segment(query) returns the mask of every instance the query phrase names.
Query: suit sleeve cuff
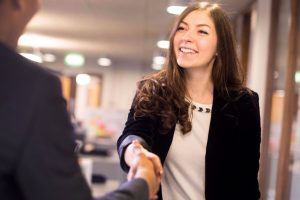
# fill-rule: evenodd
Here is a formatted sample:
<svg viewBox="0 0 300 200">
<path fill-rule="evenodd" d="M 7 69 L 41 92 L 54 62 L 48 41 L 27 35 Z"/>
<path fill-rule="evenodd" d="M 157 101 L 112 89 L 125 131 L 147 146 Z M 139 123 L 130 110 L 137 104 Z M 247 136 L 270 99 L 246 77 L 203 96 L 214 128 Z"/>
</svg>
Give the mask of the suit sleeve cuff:
<svg viewBox="0 0 300 200">
<path fill-rule="evenodd" d="M 132 143 L 133 140 L 138 140 L 144 148 L 150 151 L 151 149 L 147 143 L 146 143 L 144 139 L 136 135 L 129 135 L 123 140 L 118 149 L 118 153 L 120 158 L 121 164 L 122 169 L 126 172 L 128 172 L 130 167 L 126 164 L 124 156 L 125 152 L 126 149 L 128 145 Z"/>
</svg>

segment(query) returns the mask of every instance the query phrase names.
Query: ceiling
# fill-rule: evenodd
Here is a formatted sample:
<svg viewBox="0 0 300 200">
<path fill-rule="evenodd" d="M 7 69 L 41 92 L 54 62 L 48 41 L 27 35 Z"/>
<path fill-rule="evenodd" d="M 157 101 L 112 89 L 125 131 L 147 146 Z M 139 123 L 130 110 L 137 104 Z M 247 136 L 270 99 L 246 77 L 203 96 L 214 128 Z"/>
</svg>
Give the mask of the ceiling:
<svg viewBox="0 0 300 200">
<path fill-rule="evenodd" d="M 43 53 L 54 53 L 58 58 L 56 63 L 45 64 L 49 66 L 58 66 L 62 69 L 65 68 L 63 61 L 64 55 L 69 52 L 80 52 L 86 56 L 87 65 L 97 67 L 97 58 L 103 56 L 111 58 L 114 66 L 132 65 L 132 67 L 151 67 L 152 59 L 154 55 L 159 55 L 164 52 L 155 45 L 159 39 L 168 39 L 168 34 L 175 16 L 167 13 L 165 8 L 169 5 L 169 0 L 43 0 L 42 8 L 30 23 L 25 34 L 33 34 L 39 37 L 34 39 L 28 44 L 21 45 L 20 49 L 27 50 L 33 48 Z M 253 0 L 221 0 L 213 2 L 221 3 L 230 14 L 235 14 L 245 9 Z"/>
</svg>

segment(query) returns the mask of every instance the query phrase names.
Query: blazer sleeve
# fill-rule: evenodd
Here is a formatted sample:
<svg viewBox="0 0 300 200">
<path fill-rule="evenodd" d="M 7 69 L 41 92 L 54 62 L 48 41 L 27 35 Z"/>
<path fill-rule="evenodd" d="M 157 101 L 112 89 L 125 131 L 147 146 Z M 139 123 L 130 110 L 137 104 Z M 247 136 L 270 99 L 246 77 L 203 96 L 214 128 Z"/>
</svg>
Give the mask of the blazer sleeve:
<svg viewBox="0 0 300 200">
<path fill-rule="evenodd" d="M 238 138 L 239 142 L 238 152 L 239 156 L 237 170 L 238 168 L 239 178 L 241 179 L 240 183 L 244 183 L 239 185 L 239 190 L 242 194 L 246 194 L 248 200 L 259 199 L 260 195 L 258 181 L 258 176 L 260 153 L 261 131 L 260 118 L 259 103 L 259 99 L 257 93 L 253 92 L 252 93 L 248 93 L 242 96 L 239 102 L 240 114 L 240 122 Z"/>
<path fill-rule="evenodd" d="M 128 117 L 123 132 L 119 138 L 117 142 L 117 146 L 118 152 L 120 158 L 120 162 L 121 166 L 124 171 L 128 172 L 129 168 L 125 162 L 124 157 L 124 153 L 127 147 L 132 141 L 136 139 L 140 141 L 144 148 L 145 148 L 150 151 L 152 151 L 153 140 L 155 133 L 156 135 L 157 128 L 159 124 L 159 120 L 158 117 L 143 116 L 141 117 L 134 117 L 134 110 L 132 106 L 131 108 L 128 115 Z"/>
<path fill-rule="evenodd" d="M 148 188 L 147 184 L 145 180 L 138 178 L 140 179 L 135 179 L 129 182 L 127 182 L 123 184 L 116 190 L 110 193 L 109 193 L 102 197 L 98 198 L 95 199 L 98 200 L 147 200 L 149 199 Z"/>
<path fill-rule="evenodd" d="M 37 86 L 35 91 L 31 93 L 36 99 L 31 121 L 27 131 L 26 138 L 24 139 L 21 151 L 17 158 L 16 165 L 16 179 L 24 199 L 39 200 L 64 200 L 68 199 L 77 200 L 88 200 L 92 199 L 91 192 L 81 172 L 77 157 L 74 151 L 75 145 L 72 135 L 72 128 L 66 108 L 66 104 L 61 92 L 61 86 L 59 80 L 54 76 L 50 75 L 41 80 Z"/>
</svg>

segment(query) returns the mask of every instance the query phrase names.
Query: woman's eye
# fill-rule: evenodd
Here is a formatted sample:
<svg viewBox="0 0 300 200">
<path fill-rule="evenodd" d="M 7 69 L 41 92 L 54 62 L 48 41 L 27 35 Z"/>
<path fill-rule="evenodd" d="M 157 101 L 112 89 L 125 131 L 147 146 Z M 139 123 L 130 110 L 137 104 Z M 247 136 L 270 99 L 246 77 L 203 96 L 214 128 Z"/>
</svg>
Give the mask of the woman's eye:
<svg viewBox="0 0 300 200">
<path fill-rule="evenodd" d="M 184 27 L 180 26 L 177 28 L 177 32 L 178 31 L 184 30 Z"/>
<path fill-rule="evenodd" d="M 201 34 L 203 34 L 207 35 L 208 33 L 209 32 L 202 30 L 197 31 Z"/>
</svg>

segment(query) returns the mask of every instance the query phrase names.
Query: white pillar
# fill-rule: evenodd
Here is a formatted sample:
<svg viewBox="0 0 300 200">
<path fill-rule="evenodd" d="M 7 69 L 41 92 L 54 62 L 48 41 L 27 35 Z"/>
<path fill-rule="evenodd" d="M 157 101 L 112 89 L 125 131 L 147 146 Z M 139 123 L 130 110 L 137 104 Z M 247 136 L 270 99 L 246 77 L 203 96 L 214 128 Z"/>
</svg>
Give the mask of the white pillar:
<svg viewBox="0 0 300 200">
<path fill-rule="evenodd" d="M 86 85 L 79 85 L 77 84 L 76 92 L 75 111 L 75 115 L 77 119 L 82 120 L 84 119 L 85 115 L 85 113 L 87 105 L 88 95 L 88 86 Z"/>
<path fill-rule="evenodd" d="M 250 53 L 248 66 L 249 66 L 248 76 L 247 82 L 247 86 L 257 92 L 258 92 L 260 99 L 260 105 L 261 119 L 263 119 L 264 115 L 263 111 L 265 106 L 266 85 L 267 79 L 268 56 L 269 54 L 269 37 L 271 21 L 271 10 L 272 0 L 257 0 L 256 7 L 254 10 L 251 28 Z"/>
</svg>

